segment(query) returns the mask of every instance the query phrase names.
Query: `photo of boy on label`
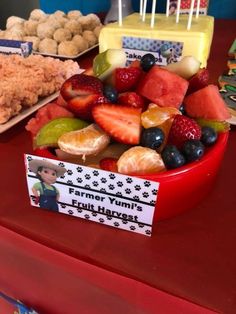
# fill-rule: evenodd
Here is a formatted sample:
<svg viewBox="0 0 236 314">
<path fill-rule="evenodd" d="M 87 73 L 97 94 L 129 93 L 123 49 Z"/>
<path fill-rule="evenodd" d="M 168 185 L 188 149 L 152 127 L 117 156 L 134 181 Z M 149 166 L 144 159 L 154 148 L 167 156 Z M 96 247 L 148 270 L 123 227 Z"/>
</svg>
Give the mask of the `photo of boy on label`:
<svg viewBox="0 0 236 314">
<path fill-rule="evenodd" d="M 64 168 L 45 160 L 35 160 L 37 159 L 29 161 L 29 169 L 34 172 L 40 181 L 34 184 L 32 188 L 33 195 L 35 196 L 35 203 L 38 204 L 42 208 L 43 208 L 58 212 L 58 202 L 60 194 L 57 188 L 53 185 L 56 181 L 58 177 L 62 176 L 67 170 Z"/>
</svg>

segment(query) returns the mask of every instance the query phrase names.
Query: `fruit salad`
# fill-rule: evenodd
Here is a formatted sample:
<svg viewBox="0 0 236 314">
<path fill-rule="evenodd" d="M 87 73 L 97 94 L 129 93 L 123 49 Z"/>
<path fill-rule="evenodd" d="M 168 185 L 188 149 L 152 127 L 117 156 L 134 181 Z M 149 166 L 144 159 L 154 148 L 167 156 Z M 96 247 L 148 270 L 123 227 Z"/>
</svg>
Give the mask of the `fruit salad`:
<svg viewBox="0 0 236 314">
<path fill-rule="evenodd" d="M 230 116 L 228 109 L 221 97 L 217 87 L 209 83 L 209 74 L 207 69 L 200 67 L 200 62 L 191 56 L 184 57 L 181 61 L 162 67 L 155 64 L 155 57 L 149 53 L 127 66 L 125 52 L 120 49 L 109 49 L 95 57 L 92 68 L 81 74 L 77 74 L 66 80 L 60 89 L 60 95 L 56 101 L 47 105 L 39 110 L 34 118 L 28 122 L 26 129 L 31 132 L 35 153 L 41 156 L 57 158 L 63 160 L 119 173 L 139 175 L 157 173 L 177 168 L 194 161 L 200 160 L 206 151 L 216 143 L 219 132 L 225 132 L 229 131 L 229 125 L 226 121 Z"/>
</svg>

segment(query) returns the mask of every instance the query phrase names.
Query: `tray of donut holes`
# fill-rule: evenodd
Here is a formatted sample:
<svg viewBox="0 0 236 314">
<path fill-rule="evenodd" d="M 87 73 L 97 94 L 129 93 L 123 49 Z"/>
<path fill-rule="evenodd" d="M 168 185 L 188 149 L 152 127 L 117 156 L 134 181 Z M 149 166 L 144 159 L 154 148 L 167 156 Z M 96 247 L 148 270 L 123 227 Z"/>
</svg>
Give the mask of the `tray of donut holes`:
<svg viewBox="0 0 236 314">
<path fill-rule="evenodd" d="M 98 46 L 98 36 L 103 25 L 97 15 L 92 13 L 84 16 L 79 10 L 73 10 L 68 12 L 67 14 L 60 10 L 56 11 L 52 14 L 47 14 L 40 9 L 34 9 L 30 14 L 28 20 L 17 16 L 11 16 L 7 18 L 5 30 L 0 30 L 0 39 L 16 40 L 32 42 L 33 46 L 33 53 L 48 56 L 73 59 L 78 57 L 83 54 Z"/>
</svg>

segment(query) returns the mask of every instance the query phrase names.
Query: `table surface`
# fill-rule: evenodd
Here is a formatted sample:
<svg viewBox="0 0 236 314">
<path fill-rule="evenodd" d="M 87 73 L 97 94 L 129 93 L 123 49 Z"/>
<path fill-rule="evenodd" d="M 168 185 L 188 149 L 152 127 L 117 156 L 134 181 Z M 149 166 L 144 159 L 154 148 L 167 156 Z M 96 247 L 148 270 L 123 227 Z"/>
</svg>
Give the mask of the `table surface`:
<svg viewBox="0 0 236 314">
<path fill-rule="evenodd" d="M 27 301 L 27 293 L 18 288 L 14 281 L 16 277 L 8 275 L 8 281 L 4 275 L 3 268 L 9 265 L 10 269 L 17 267 L 13 260 L 15 249 L 24 251 L 23 246 L 17 244 L 17 238 L 29 240 L 43 249 L 53 249 L 59 262 L 62 255 L 87 264 L 116 275 L 142 283 L 150 287 L 184 299 L 208 309 L 223 313 L 236 313 L 236 252 L 235 248 L 236 236 L 236 200 L 235 193 L 236 171 L 235 161 L 236 155 L 236 129 L 232 127 L 227 148 L 221 168 L 213 189 L 205 199 L 196 207 L 177 217 L 155 224 L 153 228 L 153 234 L 151 238 L 101 225 L 61 214 L 56 214 L 30 206 L 27 191 L 23 158 L 23 153 L 32 153 L 30 135 L 24 130 L 27 119 L 0 135 L 1 169 L 0 189 L 1 193 L 0 210 L 0 238 L 5 240 L 0 242 L 0 250 L 9 243 L 12 254 L 12 259 L 5 260 L 2 253 L 0 259 L 0 289 L 18 294 Z M 210 59 L 208 65 L 212 82 L 217 84 L 217 79 L 227 68 L 227 52 L 235 36 L 236 20 L 216 20 L 215 29 Z M 78 60 L 82 68 L 89 66 L 96 50 Z M 32 248 L 32 256 L 42 263 L 48 258 Z M 37 303 L 40 309 L 39 299 Z"/>
</svg>

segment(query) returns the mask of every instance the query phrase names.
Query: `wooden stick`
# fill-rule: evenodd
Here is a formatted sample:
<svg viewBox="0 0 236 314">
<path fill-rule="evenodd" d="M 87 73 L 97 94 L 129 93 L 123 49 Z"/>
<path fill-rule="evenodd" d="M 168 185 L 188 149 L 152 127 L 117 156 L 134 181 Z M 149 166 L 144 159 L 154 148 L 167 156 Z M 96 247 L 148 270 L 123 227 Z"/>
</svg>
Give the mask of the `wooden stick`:
<svg viewBox="0 0 236 314">
<path fill-rule="evenodd" d="M 155 27 L 154 26 L 155 18 L 156 4 L 156 0 L 153 0 L 152 5 L 151 21 L 151 28 Z"/>
<path fill-rule="evenodd" d="M 199 16 L 200 6 L 200 0 L 197 0 L 197 4 L 196 13 L 196 18 L 200 17 Z"/>
<path fill-rule="evenodd" d="M 169 9 L 170 1 L 168 0 L 166 2 L 166 15 L 168 18 L 169 14 Z"/>
<path fill-rule="evenodd" d="M 146 14 L 147 0 L 144 0 L 143 9 L 142 21 L 145 21 L 146 15 Z"/>
<path fill-rule="evenodd" d="M 190 30 L 191 26 L 193 13 L 194 5 L 195 0 L 191 0 L 191 5 L 189 15 L 187 27 L 187 30 Z"/>
<path fill-rule="evenodd" d="M 143 0 L 140 0 L 140 8 L 139 10 L 141 17 L 143 13 Z"/>
<path fill-rule="evenodd" d="M 176 23 L 179 23 L 180 9 L 181 4 L 181 0 L 178 0 L 177 5 L 176 19 Z"/>
<path fill-rule="evenodd" d="M 122 26 L 122 0 L 119 0 L 118 5 L 118 16 L 119 26 Z"/>
</svg>

